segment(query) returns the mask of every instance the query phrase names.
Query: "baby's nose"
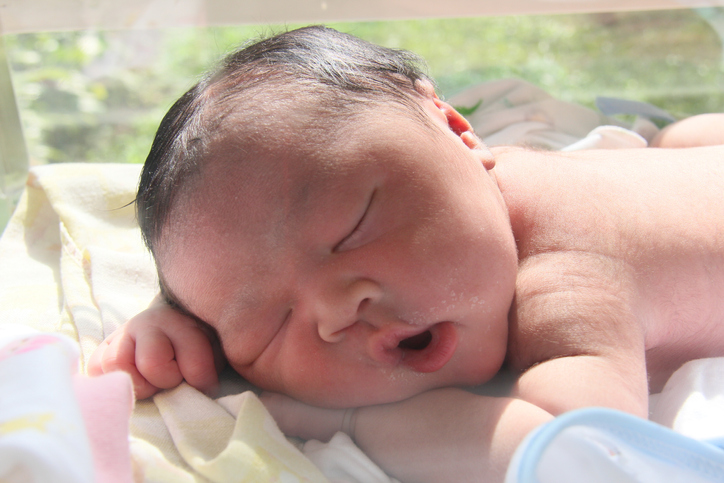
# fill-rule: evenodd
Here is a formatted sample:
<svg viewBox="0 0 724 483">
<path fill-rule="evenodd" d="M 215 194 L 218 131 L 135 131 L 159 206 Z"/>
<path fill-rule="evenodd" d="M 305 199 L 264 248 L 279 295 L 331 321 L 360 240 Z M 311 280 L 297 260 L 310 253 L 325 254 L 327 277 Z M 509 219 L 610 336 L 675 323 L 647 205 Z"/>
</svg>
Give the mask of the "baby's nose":
<svg viewBox="0 0 724 483">
<path fill-rule="evenodd" d="M 364 319 L 364 312 L 367 307 L 379 300 L 381 293 L 380 287 L 375 282 L 365 279 L 360 279 L 331 293 L 326 297 L 320 297 L 317 301 L 317 306 L 315 313 L 317 320 L 317 328 L 320 338 L 326 342 L 337 343 L 344 339 L 347 328 Z"/>
</svg>

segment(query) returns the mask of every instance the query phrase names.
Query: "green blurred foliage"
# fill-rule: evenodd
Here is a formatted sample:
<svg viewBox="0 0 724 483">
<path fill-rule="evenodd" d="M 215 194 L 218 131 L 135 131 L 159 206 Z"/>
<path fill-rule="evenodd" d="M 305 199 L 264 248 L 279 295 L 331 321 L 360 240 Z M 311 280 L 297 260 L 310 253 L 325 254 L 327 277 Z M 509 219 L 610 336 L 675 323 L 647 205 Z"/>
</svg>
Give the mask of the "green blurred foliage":
<svg viewBox="0 0 724 483">
<path fill-rule="evenodd" d="M 430 73 L 437 81 L 440 94 L 449 96 L 469 85 L 507 77 L 519 77 L 540 86 L 558 98 L 592 107 L 596 96 L 601 95 L 648 101 L 680 117 L 711 111 L 724 112 L 724 77 L 722 41 L 715 27 L 724 35 L 724 7 L 695 11 L 686 10 L 577 15 L 532 16 L 341 23 L 331 26 L 383 45 L 415 51 L 428 61 Z M 219 58 L 250 39 L 295 27 L 295 25 L 168 29 L 160 31 L 96 31 L 24 34 L 5 37 L 32 164 L 74 161 L 109 162 L 143 162 L 160 119 L 173 101 L 192 85 Z"/>
</svg>

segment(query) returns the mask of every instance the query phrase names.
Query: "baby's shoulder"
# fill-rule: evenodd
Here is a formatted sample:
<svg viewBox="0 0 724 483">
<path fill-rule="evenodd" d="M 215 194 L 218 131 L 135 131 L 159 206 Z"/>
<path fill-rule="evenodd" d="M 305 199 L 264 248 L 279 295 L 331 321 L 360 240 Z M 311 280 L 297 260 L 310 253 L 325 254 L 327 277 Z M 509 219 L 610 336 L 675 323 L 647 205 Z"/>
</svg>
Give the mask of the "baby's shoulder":
<svg viewBox="0 0 724 483">
<path fill-rule="evenodd" d="M 556 358 L 581 355 L 601 355 L 609 351 L 619 351 L 627 346 L 627 340 L 633 345 L 640 344 L 641 334 L 634 313 L 635 281 L 630 269 L 619 260 L 586 251 L 550 251 L 529 257 L 521 261 L 516 287 L 516 295 L 510 314 L 509 355 L 510 362 L 517 370 L 525 370 L 533 365 Z"/>
</svg>

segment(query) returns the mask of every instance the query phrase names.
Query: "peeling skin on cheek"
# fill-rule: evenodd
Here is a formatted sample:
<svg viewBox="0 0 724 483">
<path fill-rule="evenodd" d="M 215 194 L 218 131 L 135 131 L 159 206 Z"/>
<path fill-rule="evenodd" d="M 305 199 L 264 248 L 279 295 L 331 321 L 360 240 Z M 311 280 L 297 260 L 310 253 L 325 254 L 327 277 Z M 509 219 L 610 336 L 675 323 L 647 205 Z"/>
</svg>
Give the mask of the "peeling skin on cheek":
<svg viewBox="0 0 724 483">
<path fill-rule="evenodd" d="M 440 305 L 435 305 L 427 308 L 425 312 L 418 311 L 412 312 L 408 322 L 417 325 L 423 325 L 428 318 L 428 314 L 434 314 L 449 311 L 455 311 L 459 303 L 480 310 L 480 314 L 490 314 L 491 308 L 482 297 L 472 295 L 465 301 L 465 294 L 459 293 L 451 292 L 448 297 L 440 302 Z"/>
</svg>

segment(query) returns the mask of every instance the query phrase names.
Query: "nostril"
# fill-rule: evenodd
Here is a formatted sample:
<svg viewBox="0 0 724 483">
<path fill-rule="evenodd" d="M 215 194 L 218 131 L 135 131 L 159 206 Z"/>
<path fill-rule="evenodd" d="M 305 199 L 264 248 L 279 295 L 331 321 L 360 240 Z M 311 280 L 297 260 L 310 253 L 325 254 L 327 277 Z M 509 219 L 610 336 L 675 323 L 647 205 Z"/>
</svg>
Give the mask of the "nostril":
<svg viewBox="0 0 724 483">
<path fill-rule="evenodd" d="M 430 331 L 426 331 L 422 333 L 405 339 L 399 342 L 398 348 L 412 350 L 424 350 L 429 345 L 432 340 L 432 335 Z"/>
<path fill-rule="evenodd" d="M 358 314 L 364 311 L 367 306 L 371 303 L 371 299 L 369 298 L 364 298 L 359 304 L 357 310 L 357 314 Z"/>
</svg>

